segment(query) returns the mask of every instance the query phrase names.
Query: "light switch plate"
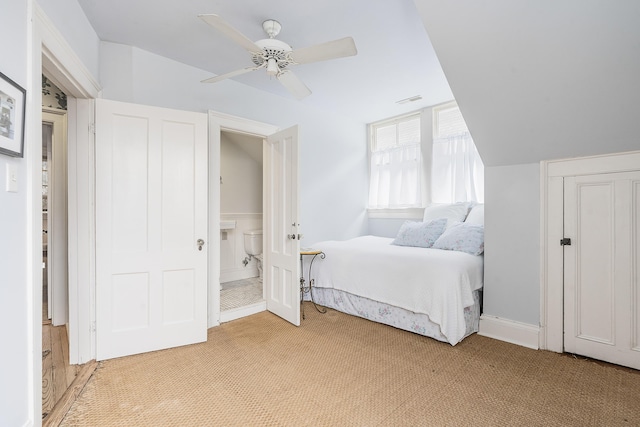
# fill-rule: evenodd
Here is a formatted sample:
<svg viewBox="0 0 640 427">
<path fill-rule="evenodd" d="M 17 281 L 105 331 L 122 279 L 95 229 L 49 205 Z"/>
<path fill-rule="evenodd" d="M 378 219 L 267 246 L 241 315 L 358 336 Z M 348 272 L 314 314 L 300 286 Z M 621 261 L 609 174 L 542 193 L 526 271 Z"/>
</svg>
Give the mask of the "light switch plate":
<svg viewBox="0 0 640 427">
<path fill-rule="evenodd" d="M 6 174 L 6 192 L 18 192 L 17 166 L 17 165 L 11 163 L 7 163 Z"/>
</svg>

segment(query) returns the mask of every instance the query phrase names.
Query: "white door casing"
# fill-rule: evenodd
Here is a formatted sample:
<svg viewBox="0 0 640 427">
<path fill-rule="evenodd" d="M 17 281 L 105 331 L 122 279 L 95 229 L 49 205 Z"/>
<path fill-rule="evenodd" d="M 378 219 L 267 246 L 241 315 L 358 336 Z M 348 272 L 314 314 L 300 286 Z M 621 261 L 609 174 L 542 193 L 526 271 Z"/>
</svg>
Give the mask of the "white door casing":
<svg viewBox="0 0 640 427">
<path fill-rule="evenodd" d="M 263 278 L 266 288 L 267 309 L 298 327 L 300 323 L 300 272 L 299 260 L 300 238 L 298 195 L 298 127 L 294 126 L 269 136 L 264 146 L 264 174 L 265 196 L 264 210 L 266 217 L 264 235 L 264 259 Z"/>
<path fill-rule="evenodd" d="M 579 354 L 634 368 L 640 370 L 640 291 L 637 274 L 640 254 L 640 172 L 588 175 L 564 178 L 564 236 L 571 239 L 571 246 L 564 246 L 564 351 Z"/>
<path fill-rule="evenodd" d="M 205 114 L 130 104 L 98 99 L 96 104 L 96 353 L 99 360 L 156 350 L 205 341 L 207 322 L 207 243 L 199 248 L 198 239 L 207 239 L 207 118 Z"/>
<path fill-rule="evenodd" d="M 209 111 L 209 213 L 209 276 L 209 327 L 219 326 L 220 320 L 220 190 L 220 139 L 222 131 L 236 132 L 257 137 L 263 139 L 279 130 L 276 126 L 214 111 Z M 267 203 L 263 200 L 263 207 Z M 263 221 L 267 217 L 263 215 Z M 264 259 L 262 264 L 266 266 Z M 263 188 L 263 198 L 265 192 Z M 263 224 L 263 229 L 267 228 Z"/>
</svg>

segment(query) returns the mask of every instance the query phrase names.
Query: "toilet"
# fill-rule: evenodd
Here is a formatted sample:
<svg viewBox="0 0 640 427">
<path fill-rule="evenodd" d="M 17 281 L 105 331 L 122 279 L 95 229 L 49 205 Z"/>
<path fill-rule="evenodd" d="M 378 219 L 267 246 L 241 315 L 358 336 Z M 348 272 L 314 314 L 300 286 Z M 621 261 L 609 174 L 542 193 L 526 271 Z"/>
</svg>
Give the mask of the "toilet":
<svg viewBox="0 0 640 427">
<path fill-rule="evenodd" d="M 262 281 L 262 262 L 263 256 L 262 252 L 263 248 L 263 230 L 248 230 L 244 232 L 244 248 L 246 253 L 257 260 L 257 265 L 259 272 L 259 280 Z"/>
</svg>

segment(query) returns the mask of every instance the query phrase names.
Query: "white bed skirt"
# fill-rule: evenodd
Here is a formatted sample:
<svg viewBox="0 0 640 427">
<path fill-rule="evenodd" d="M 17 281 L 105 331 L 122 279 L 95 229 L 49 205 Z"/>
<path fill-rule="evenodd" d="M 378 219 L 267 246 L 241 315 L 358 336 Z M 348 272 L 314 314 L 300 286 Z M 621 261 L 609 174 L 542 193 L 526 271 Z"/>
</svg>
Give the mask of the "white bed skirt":
<svg viewBox="0 0 640 427">
<path fill-rule="evenodd" d="M 443 335 L 438 324 L 433 323 L 426 314 L 413 313 L 407 310 L 331 288 L 312 288 L 313 298 L 316 304 L 327 307 L 349 314 L 361 317 L 376 322 L 381 323 L 429 337 L 444 342 L 448 342 L 447 338 Z M 464 338 L 478 331 L 481 311 L 481 290 L 473 291 L 474 305 L 464 308 L 464 316 L 466 327 Z M 311 301 L 310 294 L 304 293 L 304 301 Z"/>
</svg>

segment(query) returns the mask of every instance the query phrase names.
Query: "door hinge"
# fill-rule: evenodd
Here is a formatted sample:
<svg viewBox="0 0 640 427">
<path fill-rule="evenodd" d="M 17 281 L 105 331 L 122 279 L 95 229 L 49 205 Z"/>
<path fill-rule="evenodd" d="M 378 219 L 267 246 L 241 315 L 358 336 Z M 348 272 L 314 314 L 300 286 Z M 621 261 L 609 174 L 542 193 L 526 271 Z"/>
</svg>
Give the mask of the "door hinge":
<svg viewBox="0 0 640 427">
<path fill-rule="evenodd" d="M 563 246 L 567 245 L 568 246 L 572 245 L 571 244 L 571 239 L 569 238 L 562 238 L 560 241 L 560 245 Z"/>
<path fill-rule="evenodd" d="M 90 134 L 96 135 L 95 134 L 96 132 L 95 123 L 90 123 L 89 126 L 89 130 Z"/>
</svg>

